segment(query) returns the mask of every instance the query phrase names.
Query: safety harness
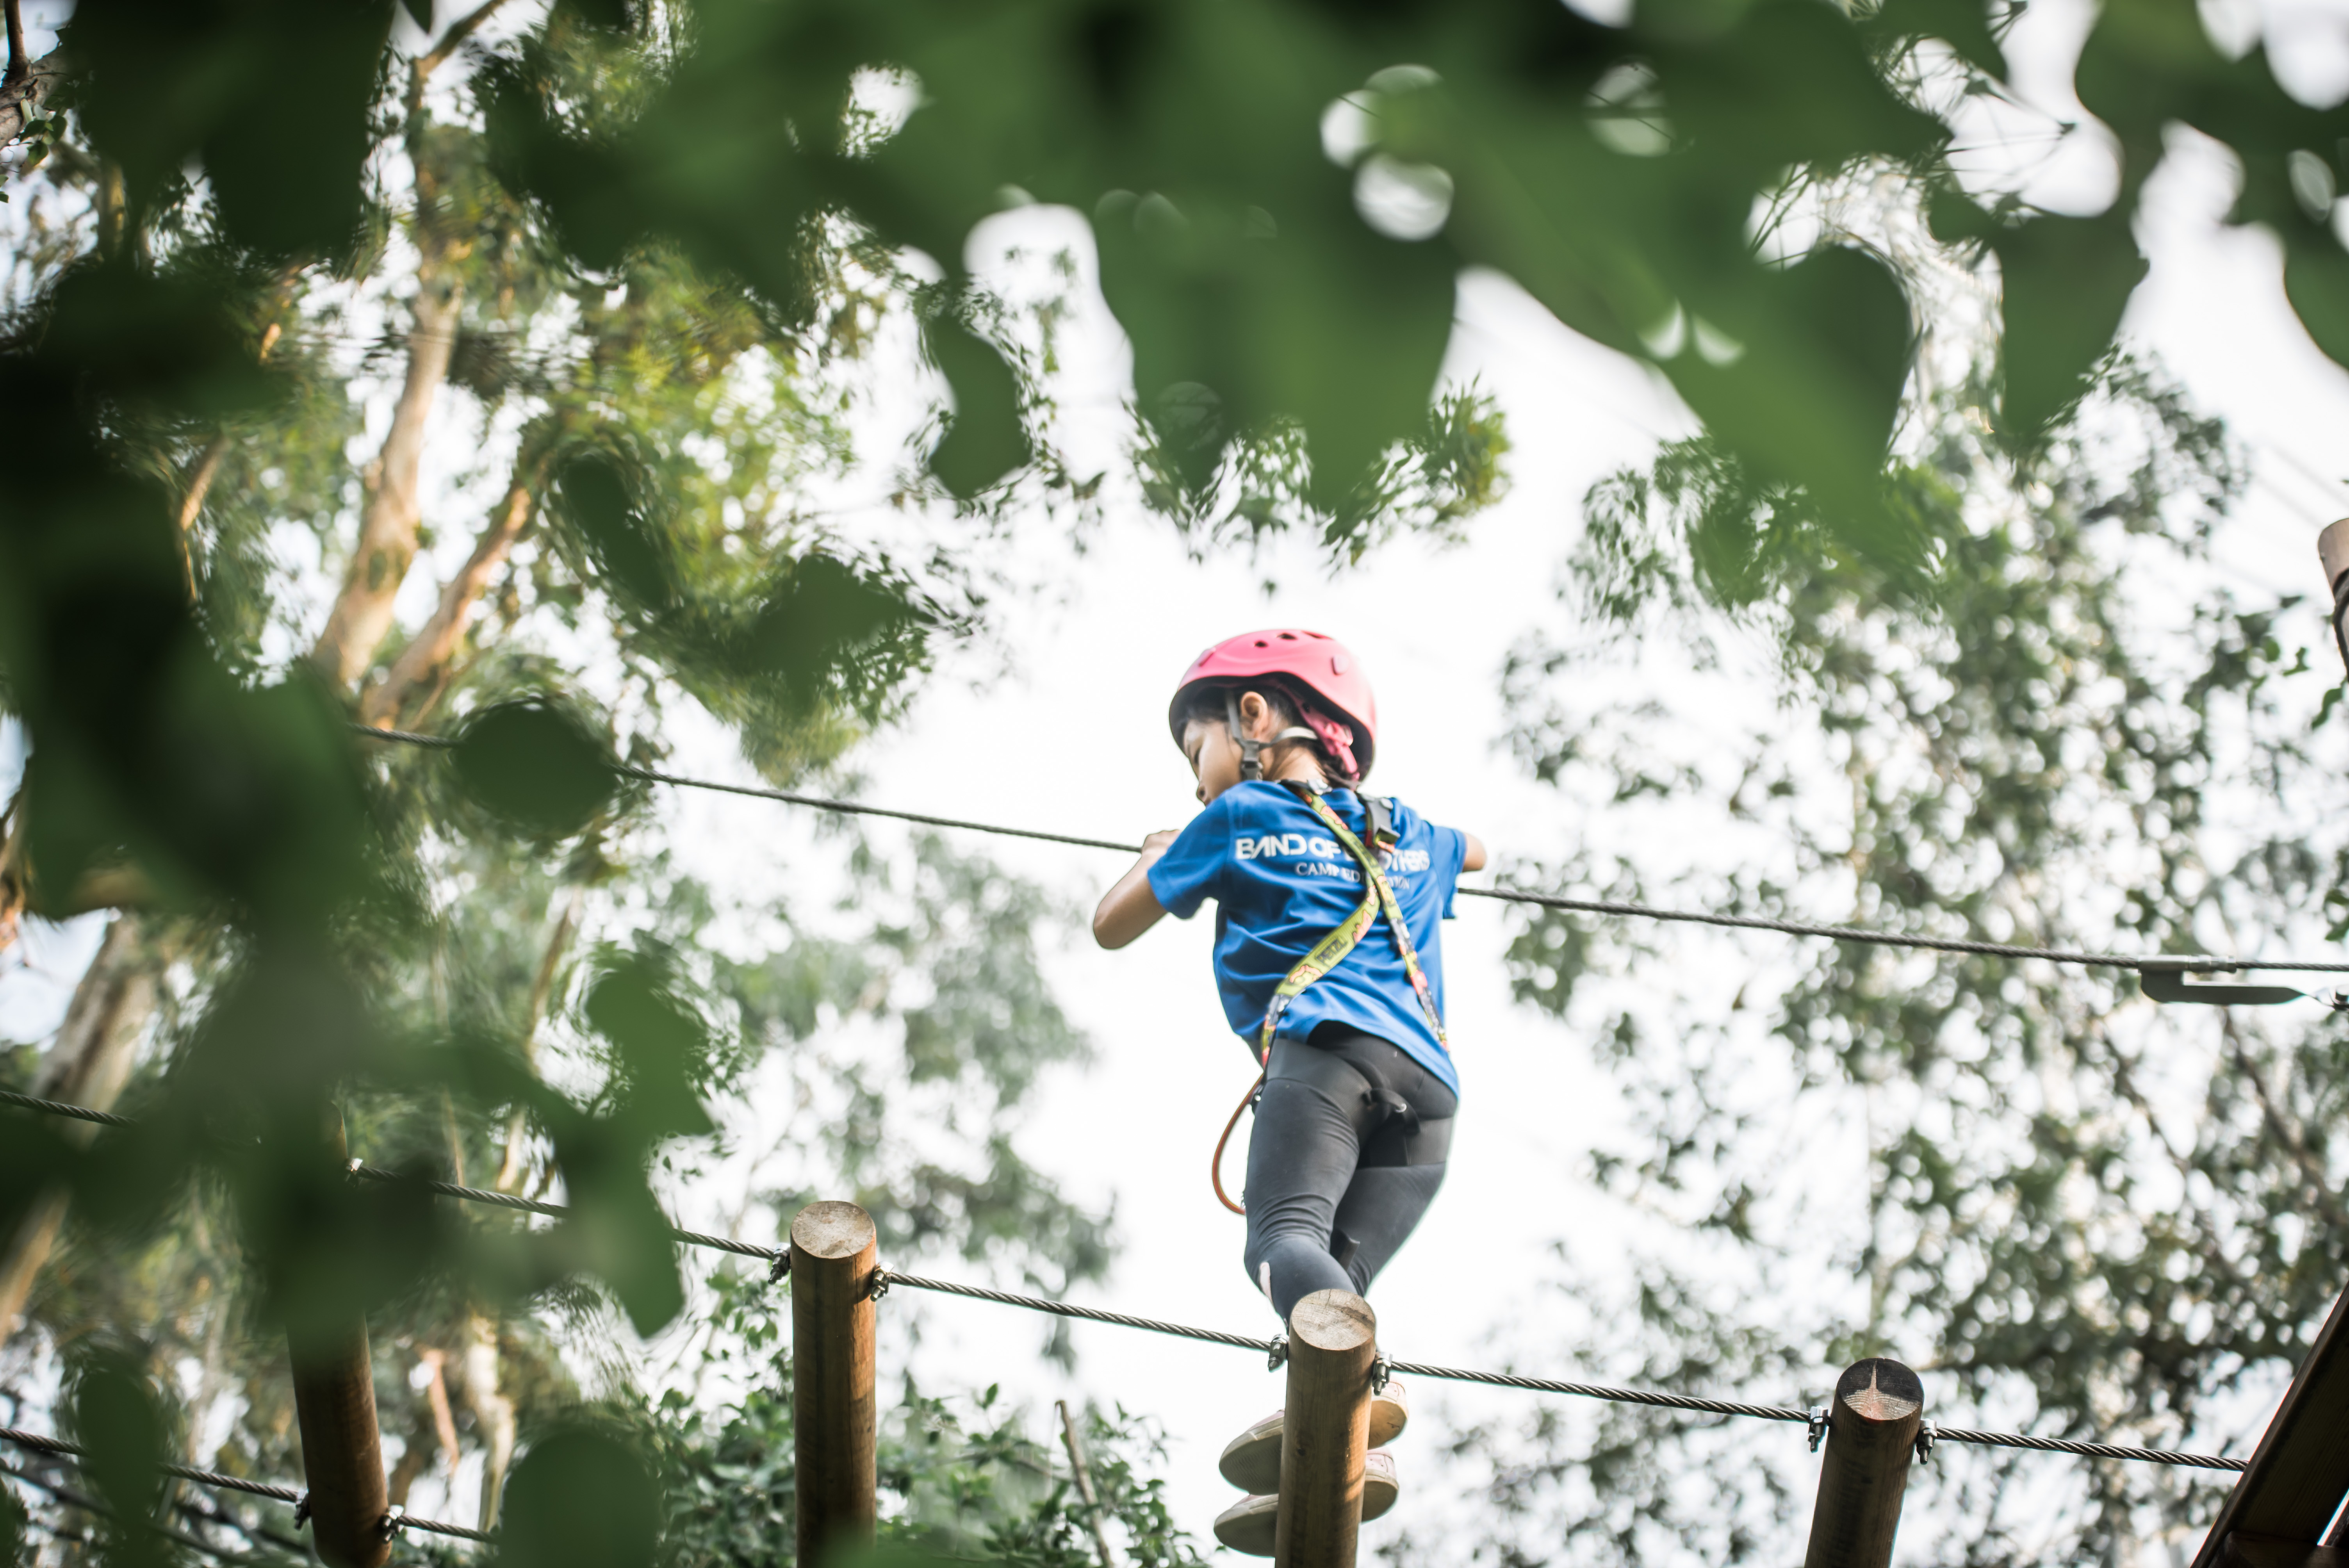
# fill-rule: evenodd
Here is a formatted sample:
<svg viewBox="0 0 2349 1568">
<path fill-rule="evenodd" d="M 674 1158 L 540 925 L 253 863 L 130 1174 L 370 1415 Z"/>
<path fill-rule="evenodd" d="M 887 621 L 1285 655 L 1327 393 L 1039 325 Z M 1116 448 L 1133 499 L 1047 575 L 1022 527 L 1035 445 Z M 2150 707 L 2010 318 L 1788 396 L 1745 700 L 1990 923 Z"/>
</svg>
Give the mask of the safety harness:
<svg viewBox="0 0 2349 1568">
<path fill-rule="evenodd" d="M 1421 965 L 1398 902 L 1378 859 L 1397 842 L 1392 799 L 1362 795 L 1371 848 L 1347 828 L 1320 795 L 1306 784 L 1289 780 L 1284 785 L 1301 799 L 1361 869 L 1367 892 L 1361 905 L 1324 937 L 1283 978 L 1270 1000 L 1258 1035 L 1259 1075 L 1228 1120 L 1211 1158 L 1211 1183 L 1217 1198 L 1229 1212 L 1245 1216 L 1245 1207 L 1227 1195 L 1219 1178 L 1225 1151 L 1241 1115 L 1260 1098 L 1270 1073 L 1273 1048 L 1281 1019 L 1292 1000 L 1337 966 L 1360 944 L 1380 914 L 1384 914 L 1411 984 L 1439 1044 L 1449 1052 L 1448 1040 L 1432 987 Z M 1244 777 L 1262 778 L 1257 749 L 1265 744 L 1240 738 L 1236 698 L 1230 710 L 1234 735 L 1242 739 Z M 1381 1098 L 1396 1101 L 1390 1090 Z"/>
</svg>

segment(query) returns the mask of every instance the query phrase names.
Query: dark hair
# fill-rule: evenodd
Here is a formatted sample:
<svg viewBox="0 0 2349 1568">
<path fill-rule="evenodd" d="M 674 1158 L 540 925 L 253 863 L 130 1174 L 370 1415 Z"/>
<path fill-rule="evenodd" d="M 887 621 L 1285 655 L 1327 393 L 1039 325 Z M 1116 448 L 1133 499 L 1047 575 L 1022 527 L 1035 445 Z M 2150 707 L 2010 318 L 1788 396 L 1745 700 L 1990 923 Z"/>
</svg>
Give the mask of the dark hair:
<svg viewBox="0 0 2349 1568">
<path fill-rule="evenodd" d="M 1259 693 L 1272 709 L 1278 728 L 1305 727 L 1303 715 L 1310 699 L 1294 684 L 1277 675 L 1197 684 L 1185 691 L 1175 713 L 1181 727 L 1185 728 L 1194 722 L 1209 722 L 1220 727 L 1227 722 L 1227 694 Z M 1312 743 L 1334 778 L 1345 772 L 1319 739 Z M 1329 712 L 1327 703 L 1312 703 L 1320 711 Z"/>
</svg>

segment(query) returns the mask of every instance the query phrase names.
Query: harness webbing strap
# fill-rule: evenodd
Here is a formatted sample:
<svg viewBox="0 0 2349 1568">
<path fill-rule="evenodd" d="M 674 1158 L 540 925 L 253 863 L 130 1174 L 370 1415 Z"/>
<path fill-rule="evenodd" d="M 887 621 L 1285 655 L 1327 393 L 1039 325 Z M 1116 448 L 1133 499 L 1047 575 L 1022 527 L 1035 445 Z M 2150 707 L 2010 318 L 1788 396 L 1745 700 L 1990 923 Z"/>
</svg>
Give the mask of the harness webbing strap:
<svg viewBox="0 0 2349 1568">
<path fill-rule="evenodd" d="M 1211 1159 L 1211 1182 L 1218 1199 L 1228 1211 L 1243 1216 L 1247 1211 L 1226 1193 L 1220 1180 L 1223 1154 L 1239 1118 L 1264 1088 L 1278 1025 L 1292 1000 L 1335 968 L 1357 946 L 1381 914 L 1386 919 L 1411 984 L 1440 1046 L 1449 1052 L 1448 1038 L 1431 986 L 1417 955 L 1403 913 L 1373 851 L 1344 824 L 1321 796 L 1309 788 L 1292 784 L 1287 786 L 1299 795 L 1361 870 L 1367 890 L 1363 902 L 1293 966 L 1270 998 L 1259 1034 L 1259 1076 L 1229 1119 Z M 1391 847 L 1394 837 L 1386 803 L 1363 797 L 1369 825 L 1381 850 Z"/>
</svg>

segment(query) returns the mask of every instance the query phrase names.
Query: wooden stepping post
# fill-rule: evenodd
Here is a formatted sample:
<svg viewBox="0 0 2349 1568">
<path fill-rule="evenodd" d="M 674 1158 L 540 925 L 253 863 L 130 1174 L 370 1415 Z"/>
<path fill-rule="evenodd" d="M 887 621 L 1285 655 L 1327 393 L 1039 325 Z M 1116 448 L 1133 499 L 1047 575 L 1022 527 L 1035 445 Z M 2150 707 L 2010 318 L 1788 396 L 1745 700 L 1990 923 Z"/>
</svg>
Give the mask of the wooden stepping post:
<svg viewBox="0 0 2349 1568">
<path fill-rule="evenodd" d="M 1918 1376 L 1905 1365 L 1887 1358 L 1870 1358 L 1853 1365 L 1839 1378 L 1831 1404 L 1806 1568 L 1887 1568 L 1891 1556 L 1906 1482 L 1923 1418 L 1923 1391 Z"/>
<path fill-rule="evenodd" d="M 1375 1315 L 1366 1302 L 1350 1292 L 1325 1289 L 1302 1298 L 1290 1315 L 1286 1405 L 1274 1556 L 1276 1568 L 1353 1568 L 1361 1522 L 1373 1369 L 1377 1356 Z"/>
<path fill-rule="evenodd" d="M 389 1505 L 373 1384 L 369 1341 L 364 1318 L 355 1317 L 347 1323 L 288 1330 L 288 1346 L 314 1543 L 319 1557 L 333 1568 L 380 1568 L 389 1558 L 392 1542 L 386 1526 Z M 324 1111 L 318 1156 L 339 1170 L 347 1159 L 347 1137 L 340 1113 L 330 1107 Z"/>
<path fill-rule="evenodd" d="M 875 1449 L 877 1422 L 874 1283 L 878 1269 L 876 1228 L 867 1212 L 853 1203 L 822 1201 L 801 1211 L 791 1226 L 789 1272 L 792 1299 L 793 1376 L 797 1507 L 797 1563 L 803 1568 L 817 1568 L 827 1550 L 870 1545 L 877 1517 Z"/>
<path fill-rule="evenodd" d="M 2344 577 L 2349 579 L 2349 518 L 2326 526 L 2319 534 L 2318 552 L 2328 591 L 2327 617 L 2335 633 L 2336 645 L 2341 650 L 2345 664 L 2349 664 L 2349 634 L 2344 634 L 2340 615 L 2335 613 L 2335 607 L 2341 605 Z"/>
</svg>

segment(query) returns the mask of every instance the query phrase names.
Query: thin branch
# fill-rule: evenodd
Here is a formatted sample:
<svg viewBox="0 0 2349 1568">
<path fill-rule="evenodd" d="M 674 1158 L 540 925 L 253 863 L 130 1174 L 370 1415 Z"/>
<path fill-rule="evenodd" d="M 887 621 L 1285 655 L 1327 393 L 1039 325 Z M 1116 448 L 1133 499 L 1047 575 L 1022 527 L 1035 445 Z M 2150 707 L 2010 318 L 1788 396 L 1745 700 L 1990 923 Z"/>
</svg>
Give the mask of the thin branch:
<svg viewBox="0 0 2349 1568">
<path fill-rule="evenodd" d="M 17 87 L 31 74 L 32 64 L 26 50 L 25 30 L 21 14 L 21 0 L 5 0 L 5 23 L 8 46 L 8 60 L 5 74 L 0 80 L 12 88 Z"/>
<path fill-rule="evenodd" d="M 65 51 L 61 47 L 17 70 L 16 62 L 21 57 L 13 55 L 7 74 L 0 77 L 0 145 L 11 144 L 26 134 L 39 102 L 46 98 L 66 71 Z"/>
<path fill-rule="evenodd" d="M 421 82 L 448 60 L 473 32 L 477 31 L 507 0 L 484 0 L 483 4 L 451 26 L 438 45 L 416 61 L 413 80 L 419 88 Z M 12 9 L 16 0 L 9 0 Z"/>
<path fill-rule="evenodd" d="M 2327 1171 L 2308 1144 L 2296 1119 L 2286 1115 L 2251 1052 L 2230 1011 L 2221 1010 L 2221 1034 L 2239 1073 L 2247 1079 L 2271 1132 L 2292 1157 L 2308 1185 L 2311 1199 L 2330 1229 L 2338 1232 L 2349 1223 L 2349 1219 L 2333 1197 L 2333 1184 Z"/>
</svg>

